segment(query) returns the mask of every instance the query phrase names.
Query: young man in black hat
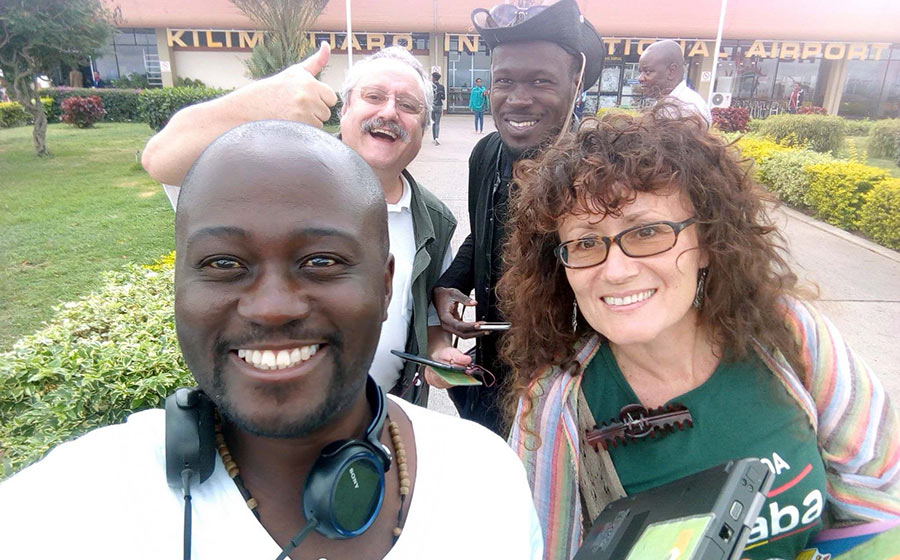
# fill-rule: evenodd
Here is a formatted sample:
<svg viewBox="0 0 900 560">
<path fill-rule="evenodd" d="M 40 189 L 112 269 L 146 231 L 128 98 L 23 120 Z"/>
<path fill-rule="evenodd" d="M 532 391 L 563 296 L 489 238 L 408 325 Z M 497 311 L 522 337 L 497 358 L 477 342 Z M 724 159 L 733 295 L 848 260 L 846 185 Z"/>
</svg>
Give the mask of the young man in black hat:
<svg viewBox="0 0 900 560">
<path fill-rule="evenodd" d="M 582 16 L 575 0 L 562 0 L 550 6 L 534 6 L 524 9 L 508 4 L 473 11 L 472 18 L 476 28 L 492 53 L 490 100 L 497 132 L 487 136 L 475 146 L 469 160 L 469 216 L 471 232 L 433 291 L 433 299 L 444 329 L 463 338 L 477 337 L 475 361 L 498 374 L 498 382 L 492 387 L 452 387 L 449 391 L 462 417 L 478 422 L 505 436 L 507 430 L 497 403 L 504 370 L 498 359 L 498 336 L 480 328 L 484 322 L 503 321 L 496 304 L 495 287 L 501 273 L 501 248 L 506 235 L 504 229 L 507 216 L 508 186 L 514 163 L 533 154 L 556 137 L 567 124 L 577 96 L 596 82 L 601 71 L 603 52 L 602 39 L 591 24 Z M 472 359 L 455 348 L 447 347 L 433 352 L 432 356 L 441 361 L 466 364 Z M 459 305 L 476 307 L 476 322 L 462 321 Z M 439 378 L 427 371 L 427 379 L 435 386 L 446 386 Z M 474 299 L 468 296 L 474 288 Z"/>
</svg>

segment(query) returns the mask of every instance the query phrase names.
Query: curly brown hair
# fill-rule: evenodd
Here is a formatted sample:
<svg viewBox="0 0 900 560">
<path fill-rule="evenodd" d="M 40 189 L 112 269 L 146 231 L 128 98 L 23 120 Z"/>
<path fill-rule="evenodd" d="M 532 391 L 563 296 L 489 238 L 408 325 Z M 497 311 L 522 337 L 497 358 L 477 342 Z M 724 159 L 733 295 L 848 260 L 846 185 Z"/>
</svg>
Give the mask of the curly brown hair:
<svg viewBox="0 0 900 560">
<path fill-rule="evenodd" d="M 644 116 L 616 113 L 585 121 L 576 133 L 568 135 L 533 159 L 520 162 L 516 167 L 510 201 L 509 237 L 504 250 L 505 271 L 497 287 L 501 312 L 512 325 L 502 341 L 501 356 L 514 370 L 507 384 L 507 413 L 544 366 L 570 362 L 575 341 L 591 329 L 583 319 L 574 333 L 571 324 L 574 295 L 553 249 L 560 243 L 557 231 L 564 217 L 578 209 L 588 209 L 599 216 L 616 215 L 640 193 L 682 192 L 693 204 L 700 246 L 709 253 L 709 273 L 699 320 L 727 360 L 746 358 L 754 339 L 766 347 L 779 349 L 792 365 L 801 365 L 799 348 L 787 329 L 779 305 L 784 296 L 798 295 L 797 279 L 784 259 L 784 241 L 766 212 L 765 202 L 772 200 L 753 180 L 737 149 L 707 129 L 700 117 L 671 118 L 677 109 L 662 103 Z"/>
</svg>

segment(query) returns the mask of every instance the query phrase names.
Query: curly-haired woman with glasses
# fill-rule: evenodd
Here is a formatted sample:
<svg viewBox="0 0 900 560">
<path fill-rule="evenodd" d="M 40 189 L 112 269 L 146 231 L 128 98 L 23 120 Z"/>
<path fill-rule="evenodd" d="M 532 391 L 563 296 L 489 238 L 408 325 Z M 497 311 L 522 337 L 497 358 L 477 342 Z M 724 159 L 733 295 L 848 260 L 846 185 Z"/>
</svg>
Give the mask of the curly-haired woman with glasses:
<svg viewBox="0 0 900 560">
<path fill-rule="evenodd" d="M 509 400 L 517 405 L 510 440 L 526 464 L 544 529 L 546 558 L 570 558 L 579 546 L 584 530 L 610 499 L 654 487 L 735 458 L 760 457 L 777 476 L 742 558 L 794 558 L 822 527 L 837 523 L 896 519 L 900 514 L 900 423 L 884 389 L 831 324 L 806 301 L 783 255 L 782 239 L 767 214 L 766 197 L 751 180 L 736 151 L 692 118 L 674 119 L 664 105 L 643 116 L 615 115 L 586 124 L 532 161 L 522 162 L 516 170 L 504 275 L 498 287 L 503 314 L 513 325 L 503 341 L 503 356 L 514 368 Z M 628 420 L 624 406 L 635 418 L 685 408 L 692 418 L 645 438 L 640 431 L 587 444 L 585 434 L 596 426 Z"/>
</svg>

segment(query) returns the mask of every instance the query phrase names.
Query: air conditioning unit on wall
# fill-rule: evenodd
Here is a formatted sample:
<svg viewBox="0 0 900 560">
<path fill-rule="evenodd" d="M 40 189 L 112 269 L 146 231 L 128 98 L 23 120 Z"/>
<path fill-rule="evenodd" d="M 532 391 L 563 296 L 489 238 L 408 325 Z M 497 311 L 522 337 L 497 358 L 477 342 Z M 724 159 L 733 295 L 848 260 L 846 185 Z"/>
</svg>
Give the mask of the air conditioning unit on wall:
<svg viewBox="0 0 900 560">
<path fill-rule="evenodd" d="M 724 92 L 716 92 L 712 94 L 711 102 L 711 106 L 714 107 L 723 108 L 730 107 L 732 98 L 732 94 Z"/>
</svg>

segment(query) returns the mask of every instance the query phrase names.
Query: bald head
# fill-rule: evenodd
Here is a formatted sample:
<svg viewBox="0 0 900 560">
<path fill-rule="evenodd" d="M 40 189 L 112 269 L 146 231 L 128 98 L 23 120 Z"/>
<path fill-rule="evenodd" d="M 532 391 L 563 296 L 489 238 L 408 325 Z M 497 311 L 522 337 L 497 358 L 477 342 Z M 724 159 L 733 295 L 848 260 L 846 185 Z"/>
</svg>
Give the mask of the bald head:
<svg viewBox="0 0 900 560">
<path fill-rule="evenodd" d="M 363 219 L 376 225 L 376 238 L 383 240 L 385 255 L 387 250 L 386 208 L 383 190 L 371 169 L 361 157 L 337 139 L 319 129 L 293 122 L 271 120 L 248 123 L 230 130 L 214 141 L 198 158 L 186 176 L 179 196 L 176 217 L 176 243 L 185 223 L 211 203 L 233 198 L 235 203 L 251 190 L 259 197 L 274 198 L 275 189 L 302 191 L 315 197 L 335 198 L 345 207 L 349 219 Z"/>
<path fill-rule="evenodd" d="M 683 80 L 684 64 L 683 50 L 680 44 L 672 40 L 663 40 L 652 44 L 643 51 L 639 63 L 639 80 L 643 94 L 648 97 L 657 98 L 667 95 Z"/>
</svg>

